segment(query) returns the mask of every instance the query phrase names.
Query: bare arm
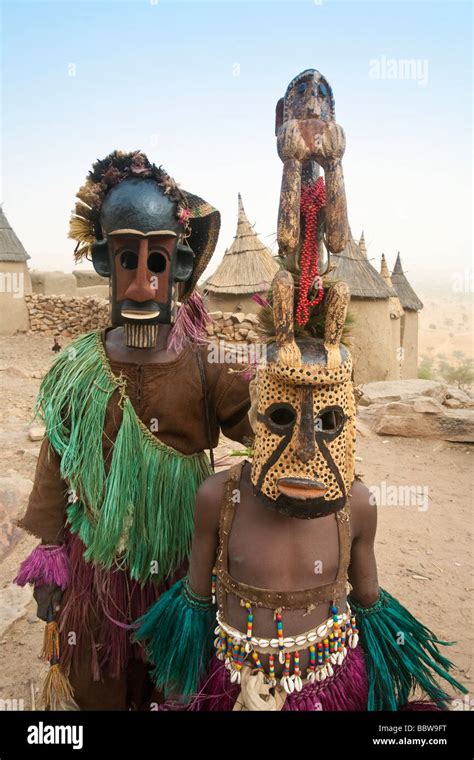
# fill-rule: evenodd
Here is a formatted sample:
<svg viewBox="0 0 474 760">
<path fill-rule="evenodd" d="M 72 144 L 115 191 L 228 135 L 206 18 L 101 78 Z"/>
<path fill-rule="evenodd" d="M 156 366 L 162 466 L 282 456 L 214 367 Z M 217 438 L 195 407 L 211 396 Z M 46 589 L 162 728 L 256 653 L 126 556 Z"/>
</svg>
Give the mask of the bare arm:
<svg viewBox="0 0 474 760">
<path fill-rule="evenodd" d="M 355 480 L 351 492 L 351 526 L 353 535 L 351 550 L 351 558 L 348 573 L 350 582 L 353 588 L 352 595 L 361 605 L 368 606 L 374 603 L 378 598 L 379 590 L 376 561 L 374 551 L 374 545 L 377 523 L 377 508 L 366 486 Z"/>
<path fill-rule="evenodd" d="M 219 513 L 223 495 L 224 485 L 227 473 L 218 473 L 205 481 L 198 490 L 195 508 L 195 526 L 189 572 L 189 583 L 192 590 L 197 594 L 208 597 L 211 593 L 211 578 L 216 556 L 218 541 Z"/>
</svg>

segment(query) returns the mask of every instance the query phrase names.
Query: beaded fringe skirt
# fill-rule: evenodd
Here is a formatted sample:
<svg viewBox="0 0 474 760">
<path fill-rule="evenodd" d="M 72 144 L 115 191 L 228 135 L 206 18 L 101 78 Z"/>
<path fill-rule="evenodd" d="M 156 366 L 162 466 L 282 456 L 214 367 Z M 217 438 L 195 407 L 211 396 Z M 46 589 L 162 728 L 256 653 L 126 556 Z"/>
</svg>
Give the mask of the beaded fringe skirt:
<svg viewBox="0 0 474 760">
<path fill-rule="evenodd" d="M 300 692 L 294 692 L 287 697 L 281 711 L 367 711 L 368 683 L 362 648 L 360 644 L 354 649 L 349 649 L 346 659 L 335 671 L 333 676 L 322 682 L 307 683 Z M 187 709 L 193 711 L 232 711 L 240 691 L 240 685 L 230 683 L 229 672 L 221 661 L 214 657 L 209 672 L 203 681 L 199 692 L 194 698 Z M 170 705 L 167 709 L 174 709 Z"/>
</svg>

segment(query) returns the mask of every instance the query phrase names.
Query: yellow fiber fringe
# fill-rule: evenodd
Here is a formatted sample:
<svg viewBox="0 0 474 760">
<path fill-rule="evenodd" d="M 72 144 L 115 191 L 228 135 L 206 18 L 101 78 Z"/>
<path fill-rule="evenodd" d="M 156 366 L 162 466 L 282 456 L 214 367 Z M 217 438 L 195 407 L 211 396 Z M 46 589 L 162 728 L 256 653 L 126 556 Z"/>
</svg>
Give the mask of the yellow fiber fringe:
<svg viewBox="0 0 474 760">
<path fill-rule="evenodd" d="M 48 661 L 54 658 L 59 659 L 59 651 L 60 643 L 59 630 L 57 622 L 53 621 L 46 624 L 45 631 L 44 630 L 43 648 L 41 654 L 41 658 Z"/>
<path fill-rule="evenodd" d="M 45 680 L 42 696 L 42 700 L 45 710 L 51 711 L 66 710 L 73 711 L 80 709 L 73 698 L 73 690 L 68 678 L 62 671 L 59 664 L 52 664 L 50 668 Z"/>
</svg>

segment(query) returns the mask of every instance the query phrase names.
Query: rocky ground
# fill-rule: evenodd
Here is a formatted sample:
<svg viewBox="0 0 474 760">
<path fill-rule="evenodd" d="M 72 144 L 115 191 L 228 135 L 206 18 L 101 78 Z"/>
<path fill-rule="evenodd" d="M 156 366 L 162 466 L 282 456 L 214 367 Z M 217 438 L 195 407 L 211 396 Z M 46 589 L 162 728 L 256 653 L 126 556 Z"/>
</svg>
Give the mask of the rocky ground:
<svg viewBox="0 0 474 760">
<path fill-rule="evenodd" d="M 472 631 L 471 618 L 473 582 L 472 575 L 472 447 L 464 443 L 455 443 L 434 438 L 404 438 L 375 433 L 372 421 L 380 412 L 370 411 L 372 399 L 359 426 L 357 469 L 379 498 L 379 523 L 376 546 L 380 582 L 443 640 L 456 640 L 449 654 L 458 666 L 458 678 L 472 692 Z M 10 583 L 20 562 L 36 544 L 36 540 L 13 527 L 12 520 L 22 514 L 32 482 L 39 443 L 28 439 L 32 408 L 42 374 L 53 358 L 51 351 L 52 339 L 38 336 L 18 336 L 14 338 L 0 338 L 1 367 L 0 421 L 2 452 L 2 470 L 0 474 L 0 699 L 16 699 L 26 709 L 37 706 L 45 667 L 38 657 L 42 642 L 43 624 L 35 618 L 35 608 L 30 589 L 18 589 Z M 223 439 L 217 454 L 219 462 L 223 464 L 231 443 Z M 453 705 L 459 710 L 466 703 Z"/>
</svg>

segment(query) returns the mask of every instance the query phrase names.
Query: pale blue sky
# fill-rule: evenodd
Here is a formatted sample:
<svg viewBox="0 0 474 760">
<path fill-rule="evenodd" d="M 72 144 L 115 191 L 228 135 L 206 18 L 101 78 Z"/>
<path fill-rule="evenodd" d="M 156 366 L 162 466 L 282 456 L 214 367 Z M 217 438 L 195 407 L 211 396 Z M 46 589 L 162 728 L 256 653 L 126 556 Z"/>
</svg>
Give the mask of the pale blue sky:
<svg viewBox="0 0 474 760">
<path fill-rule="evenodd" d="M 34 268 L 71 270 L 73 243 L 66 239 L 68 218 L 76 193 L 94 159 L 116 148 L 144 150 L 155 163 L 161 163 L 182 186 L 205 197 L 222 211 L 223 225 L 212 271 L 235 233 L 238 190 L 242 193 L 248 216 L 267 245 L 274 243 L 281 171 L 274 140 L 274 107 L 291 78 L 306 67 L 317 67 L 332 84 L 336 100 L 336 119 L 346 130 L 347 148 L 344 163 L 350 222 L 356 238 L 364 228 L 370 256 L 378 261 L 383 250 L 391 265 L 400 249 L 405 267 L 415 275 L 470 267 L 471 149 L 471 4 L 462 2 L 340 2 L 332 0 L 181 2 L 177 0 L 34 2 L 3 2 L 3 127 L 1 200 L 7 215 L 30 254 Z M 414 78 L 404 78 L 401 60 L 413 59 L 418 67 Z M 387 79 L 389 60 L 394 58 L 398 79 Z M 372 76 L 379 65 L 380 78 Z"/>
</svg>

